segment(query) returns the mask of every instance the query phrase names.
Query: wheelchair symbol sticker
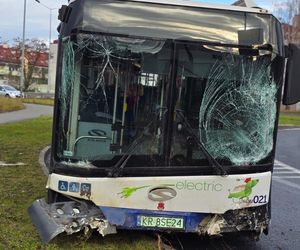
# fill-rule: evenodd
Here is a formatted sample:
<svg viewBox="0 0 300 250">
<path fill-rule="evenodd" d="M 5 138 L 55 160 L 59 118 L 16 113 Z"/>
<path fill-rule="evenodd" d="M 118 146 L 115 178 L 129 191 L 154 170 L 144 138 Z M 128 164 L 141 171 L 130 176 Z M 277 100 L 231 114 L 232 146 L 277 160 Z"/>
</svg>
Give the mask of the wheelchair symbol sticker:
<svg viewBox="0 0 300 250">
<path fill-rule="evenodd" d="M 68 191 L 68 182 L 66 181 L 59 181 L 58 184 L 58 190 L 63 191 Z"/>
</svg>

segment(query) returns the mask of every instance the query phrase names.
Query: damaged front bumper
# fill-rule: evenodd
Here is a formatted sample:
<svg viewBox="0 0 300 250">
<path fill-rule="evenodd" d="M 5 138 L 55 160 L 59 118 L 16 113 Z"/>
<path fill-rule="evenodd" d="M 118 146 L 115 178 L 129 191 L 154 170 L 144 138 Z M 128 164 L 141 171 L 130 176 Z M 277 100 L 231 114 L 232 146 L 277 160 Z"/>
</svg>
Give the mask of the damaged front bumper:
<svg viewBox="0 0 300 250">
<path fill-rule="evenodd" d="M 270 219 L 268 211 L 268 205 L 264 205 L 255 207 L 228 211 L 222 215 L 218 214 L 206 216 L 201 222 L 199 228 L 200 234 L 205 234 L 211 236 L 217 235 L 221 235 L 225 233 L 238 232 L 245 232 L 255 236 L 259 236 L 263 232 L 267 234 L 268 230 L 268 226 L 270 222 Z"/>
<path fill-rule="evenodd" d="M 43 242 L 47 243 L 61 233 L 72 234 L 82 230 L 86 233 L 91 229 L 95 229 L 103 236 L 116 233 L 117 228 L 138 230 L 173 231 L 193 232 L 202 235 L 208 235 L 210 236 L 221 235 L 225 233 L 244 232 L 257 236 L 263 232 L 267 232 L 269 222 L 268 209 L 267 205 L 256 207 L 233 210 L 228 211 L 222 214 L 187 213 L 173 212 L 115 208 L 101 207 L 100 208 L 89 202 L 83 201 L 75 201 L 59 202 L 47 204 L 44 199 L 34 201 L 28 210 L 29 214 Z M 161 228 L 155 227 L 149 228 L 141 227 L 139 221 L 140 215 L 172 217 L 183 218 L 184 226 L 182 230 L 175 230 L 168 228 Z"/>
<path fill-rule="evenodd" d="M 91 229 L 96 229 L 102 235 L 112 234 L 116 233 L 116 227 L 110 225 L 107 220 L 105 220 L 99 208 L 86 202 L 78 202 L 74 201 L 62 202 L 58 202 L 50 204 L 47 204 L 44 199 L 40 199 L 35 201 L 28 209 L 29 215 L 39 234 L 41 239 L 44 243 L 48 243 L 50 241 L 59 234 L 64 232 L 68 234 L 72 234 L 84 230 L 86 232 Z"/>
</svg>

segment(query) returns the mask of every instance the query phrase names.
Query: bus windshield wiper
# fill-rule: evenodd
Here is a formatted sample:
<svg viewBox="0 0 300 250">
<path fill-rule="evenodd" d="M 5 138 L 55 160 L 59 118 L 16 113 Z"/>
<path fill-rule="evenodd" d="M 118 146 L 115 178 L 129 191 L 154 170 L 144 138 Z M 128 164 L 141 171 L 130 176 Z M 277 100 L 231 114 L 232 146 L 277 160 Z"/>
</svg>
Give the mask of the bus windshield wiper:
<svg viewBox="0 0 300 250">
<path fill-rule="evenodd" d="M 118 177 L 122 175 L 122 171 L 133 154 L 132 153 L 139 144 L 142 144 L 140 143 L 144 141 L 141 139 L 145 136 L 144 132 L 143 132 L 140 137 L 136 138 L 132 143 L 128 149 L 125 153 L 120 159 L 110 170 L 108 174 L 109 177 Z"/>
<path fill-rule="evenodd" d="M 182 110 L 176 109 L 175 111 L 185 124 L 189 132 L 193 137 L 196 141 L 199 147 L 206 157 L 212 166 L 216 169 L 217 173 L 223 176 L 226 176 L 227 174 L 226 170 L 225 170 L 219 162 L 209 153 L 204 145 L 199 138 L 194 132 L 190 124 L 184 115 Z"/>
<path fill-rule="evenodd" d="M 117 177 L 122 175 L 122 172 L 128 161 L 131 157 L 133 152 L 136 148 L 137 146 L 141 144 L 144 140 L 143 140 L 146 133 L 151 126 L 156 120 L 157 119 L 153 119 L 144 127 L 143 131 L 140 136 L 135 139 L 131 144 L 124 154 L 116 164 L 112 167 L 108 173 L 108 176 L 111 177 Z M 166 113 L 167 109 L 165 108 L 160 108 L 155 111 L 155 116 L 157 116 L 162 110 L 162 115 L 163 117 Z"/>
</svg>

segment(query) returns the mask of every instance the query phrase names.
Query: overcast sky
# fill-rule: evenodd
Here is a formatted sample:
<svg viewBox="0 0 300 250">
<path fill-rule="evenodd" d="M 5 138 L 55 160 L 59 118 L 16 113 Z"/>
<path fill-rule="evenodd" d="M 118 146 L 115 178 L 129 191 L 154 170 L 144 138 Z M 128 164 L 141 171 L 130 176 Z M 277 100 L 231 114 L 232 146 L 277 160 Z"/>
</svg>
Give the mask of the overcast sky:
<svg viewBox="0 0 300 250">
<path fill-rule="evenodd" d="M 3 41 L 11 41 L 17 37 L 22 37 L 23 18 L 24 4 L 24 0 L 0 0 L 0 36 Z M 38 38 L 44 40 L 48 43 L 49 35 L 49 30 L 50 10 L 38 3 L 34 0 L 27 0 L 26 27 L 26 38 Z M 57 18 L 58 14 L 58 9 L 62 4 L 67 4 L 68 0 L 38 0 L 42 3 L 50 8 L 58 8 L 53 10 L 52 19 L 52 39 L 56 39 L 58 35 L 56 29 L 58 22 Z M 271 7 L 272 0 L 260 0 L 256 2 L 262 7 L 270 9 Z M 202 2 L 231 4 L 235 0 L 202 0 Z"/>
</svg>

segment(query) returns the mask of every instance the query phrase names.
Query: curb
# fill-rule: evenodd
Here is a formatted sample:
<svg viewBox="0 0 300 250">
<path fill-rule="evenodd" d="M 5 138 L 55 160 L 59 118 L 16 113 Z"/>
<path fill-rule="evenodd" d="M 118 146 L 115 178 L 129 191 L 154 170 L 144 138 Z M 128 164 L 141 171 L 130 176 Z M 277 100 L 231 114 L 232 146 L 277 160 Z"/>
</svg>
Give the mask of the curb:
<svg viewBox="0 0 300 250">
<path fill-rule="evenodd" d="M 51 148 L 50 146 L 46 146 L 43 150 L 42 149 L 39 155 L 39 159 L 38 160 L 40 165 L 42 169 L 44 174 L 47 176 L 49 175 L 49 170 L 46 164 L 45 158 L 47 153 L 50 149 Z"/>
</svg>

